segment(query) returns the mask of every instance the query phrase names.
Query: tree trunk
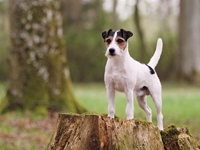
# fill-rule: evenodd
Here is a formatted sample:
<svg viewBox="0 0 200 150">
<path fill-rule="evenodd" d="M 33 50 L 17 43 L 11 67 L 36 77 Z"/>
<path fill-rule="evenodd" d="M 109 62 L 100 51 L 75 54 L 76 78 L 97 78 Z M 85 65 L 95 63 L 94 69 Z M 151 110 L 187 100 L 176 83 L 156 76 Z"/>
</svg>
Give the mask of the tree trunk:
<svg viewBox="0 0 200 150">
<path fill-rule="evenodd" d="M 143 31 L 141 25 L 141 18 L 139 14 L 139 10 L 138 6 L 139 4 L 139 0 L 136 0 L 136 2 L 134 8 L 135 9 L 134 14 L 134 21 L 136 26 L 136 30 L 138 33 L 140 44 L 140 56 L 139 56 L 141 60 L 145 58 L 143 57 L 146 56 L 146 51 L 145 40 Z"/>
<path fill-rule="evenodd" d="M 8 57 L 9 65 L 10 66 L 9 79 L 7 94 L 0 105 L 0 112 L 4 110 L 15 109 L 19 108 L 39 111 L 44 112 L 48 109 L 58 110 L 65 109 L 69 111 L 80 113 L 84 112 L 86 110 L 79 103 L 73 94 L 69 71 L 66 57 L 65 46 L 63 42 L 62 19 L 59 11 L 60 7 L 60 1 L 58 0 L 9 0 L 11 45 Z"/>
<path fill-rule="evenodd" d="M 199 150 L 198 145 L 189 133 L 187 128 L 176 128 L 175 126 L 171 126 L 164 131 L 160 132 L 158 128 L 151 123 L 145 121 L 137 120 L 127 120 L 123 121 L 119 119 L 110 119 L 109 117 L 98 115 L 93 115 L 87 114 L 81 115 L 59 114 L 57 126 L 51 139 L 47 147 L 47 150 L 164 150 L 164 148 L 167 150 L 188 150 L 186 149 L 195 150 Z M 164 146 L 162 141 L 162 140 L 164 141 Z"/>
<path fill-rule="evenodd" d="M 191 1 L 185 0 L 181 0 L 180 3 L 180 8 L 179 29 L 179 45 L 177 59 L 177 71 L 179 76 L 177 77 L 184 79 L 186 79 L 191 82 L 196 83 L 200 83 L 200 64 L 199 66 L 200 60 L 200 16 L 199 18 L 200 10 L 200 1 L 198 0 L 189 0 Z"/>
</svg>

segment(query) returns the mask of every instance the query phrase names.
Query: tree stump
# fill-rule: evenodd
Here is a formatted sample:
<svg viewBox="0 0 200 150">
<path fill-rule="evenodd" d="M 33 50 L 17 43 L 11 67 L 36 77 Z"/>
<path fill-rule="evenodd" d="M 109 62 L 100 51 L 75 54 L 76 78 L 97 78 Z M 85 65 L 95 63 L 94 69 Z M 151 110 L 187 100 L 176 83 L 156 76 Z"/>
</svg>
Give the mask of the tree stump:
<svg viewBox="0 0 200 150">
<path fill-rule="evenodd" d="M 92 114 L 84 114 L 80 115 L 74 114 L 59 114 L 57 126 L 53 135 L 47 147 L 47 150 L 165 150 L 199 150 L 200 148 L 194 138 L 190 134 L 186 127 L 178 128 L 174 126 L 169 127 L 163 131 L 160 132 L 158 128 L 151 123 L 143 121 L 136 119 L 130 120 L 110 119 L 109 117 L 100 115 Z"/>
<path fill-rule="evenodd" d="M 162 138 L 165 150 L 200 150 L 200 147 L 196 140 L 193 138 L 189 132 L 189 130 L 186 126 L 180 127 L 176 127 L 175 125 L 171 125 L 163 131 L 161 131 Z"/>
<path fill-rule="evenodd" d="M 55 132 L 47 148 L 49 150 L 130 150 L 134 149 L 141 150 L 164 150 L 163 145 L 159 129 L 151 123 L 139 120 L 129 120 L 111 119 L 107 116 L 95 115 L 86 115 L 88 114 L 82 115 L 60 114 L 58 118 L 57 128 L 56 126 Z"/>
</svg>

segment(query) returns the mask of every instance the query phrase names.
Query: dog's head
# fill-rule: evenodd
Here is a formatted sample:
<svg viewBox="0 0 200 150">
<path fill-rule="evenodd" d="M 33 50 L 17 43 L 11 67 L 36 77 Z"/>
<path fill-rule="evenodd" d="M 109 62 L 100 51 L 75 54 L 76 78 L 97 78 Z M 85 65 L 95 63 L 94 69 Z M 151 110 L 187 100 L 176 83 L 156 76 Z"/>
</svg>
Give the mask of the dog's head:
<svg viewBox="0 0 200 150">
<path fill-rule="evenodd" d="M 111 29 L 107 30 L 102 32 L 102 36 L 106 45 L 107 48 L 105 56 L 106 55 L 107 57 L 111 57 L 117 55 L 123 55 L 124 51 L 125 50 L 127 46 L 127 42 L 128 38 L 130 38 L 133 34 L 132 32 L 124 30 L 125 29 L 122 29 L 115 31 Z"/>
</svg>

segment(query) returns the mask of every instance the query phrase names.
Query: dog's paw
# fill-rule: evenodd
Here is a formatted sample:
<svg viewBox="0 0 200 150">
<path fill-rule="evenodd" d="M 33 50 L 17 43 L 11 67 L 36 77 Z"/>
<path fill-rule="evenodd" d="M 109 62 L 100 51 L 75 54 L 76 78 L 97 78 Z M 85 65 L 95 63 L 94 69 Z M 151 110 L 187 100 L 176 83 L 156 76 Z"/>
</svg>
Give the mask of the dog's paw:
<svg viewBox="0 0 200 150">
<path fill-rule="evenodd" d="M 163 127 L 164 126 L 158 126 L 158 129 L 162 131 L 164 130 Z"/>
<path fill-rule="evenodd" d="M 108 115 L 109 118 L 114 119 L 114 115 Z"/>
<path fill-rule="evenodd" d="M 127 120 L 129 120 L 133 119 L 133 117 L 127 117 Z"/>
</svg>

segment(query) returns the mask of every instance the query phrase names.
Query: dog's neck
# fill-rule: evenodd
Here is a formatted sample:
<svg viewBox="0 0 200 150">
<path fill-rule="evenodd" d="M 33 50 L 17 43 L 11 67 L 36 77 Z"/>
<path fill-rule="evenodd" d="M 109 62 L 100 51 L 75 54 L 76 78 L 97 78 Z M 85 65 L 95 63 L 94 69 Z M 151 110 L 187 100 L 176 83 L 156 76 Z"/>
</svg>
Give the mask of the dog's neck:
<svg viewBox="0 0 200 150">
<path fill-rule="evenodd" d="M 131 57 L 129 53 L 128 46 L 128 41 L 126 47 L 124 50 L 124 57 L 127 58 Z"/>
</svg>

